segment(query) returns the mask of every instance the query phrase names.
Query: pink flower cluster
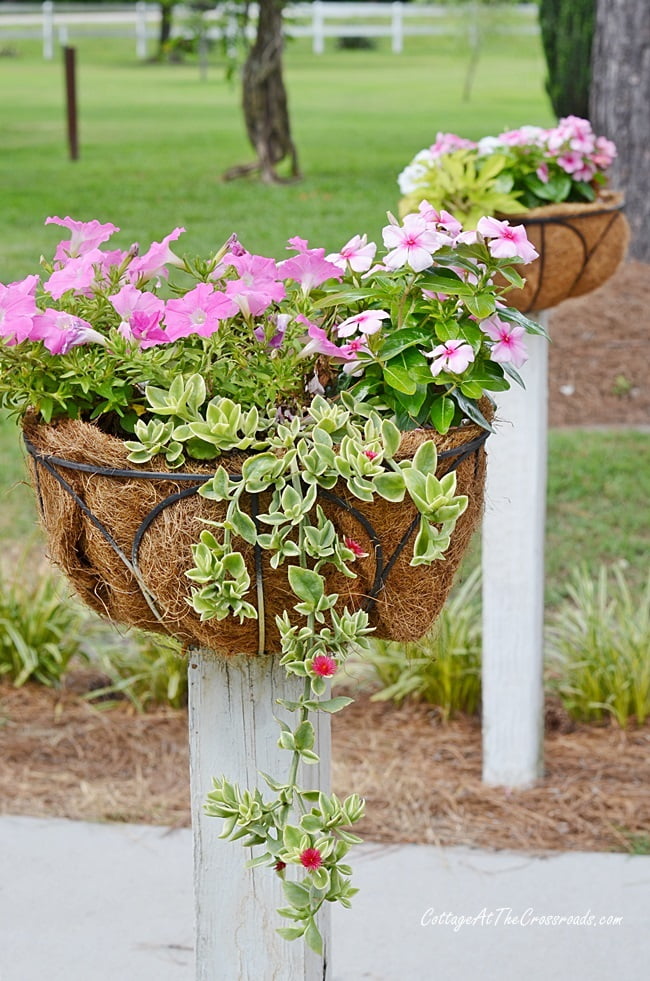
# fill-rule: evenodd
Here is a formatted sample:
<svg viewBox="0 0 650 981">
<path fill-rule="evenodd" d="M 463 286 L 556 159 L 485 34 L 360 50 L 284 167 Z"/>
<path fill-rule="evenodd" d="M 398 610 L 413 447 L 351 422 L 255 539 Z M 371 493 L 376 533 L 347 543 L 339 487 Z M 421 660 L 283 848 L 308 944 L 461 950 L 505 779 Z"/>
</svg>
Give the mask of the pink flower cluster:
<svg viewBox="0 0 650 981">
<path fill-rule="evenodd" d="M 505 131 L 498 136 L 486 136 L 476 143 L 451 133 L 438 133 L 434 144 L 419 152 L 399 176 L 398 181 L 402 195 L 406 195 L 416 191 L 426 177 L 429 167 L 443 155 L 463 149 L 475 151 L 478 159 L 496 153 L 511 152 L 512 158 L 507 167 L 513 174 L 516 190 L 519 179 L 532 171 L 545 183 L 549 180 L 553 166 L 570 176 L 572 181 L 589 183 L 609 168 L 616 156 L 616 148 L 613 142 L 602 136 L 596 136 L 588 120 L 571 115 L 561 119 L 556 127 L 546 129 L 535 126 L 527 126 Z"/>
<path fill-rule="evenodd" d="M 110 327 L 141 350 L 195 336 L 208 339 L 228 320 L 246 321 L 257 341 L 272 350 L 280 348 L 291 324 L 299 358 L 321 354 L 337 360 L 347 374 L 360 374 L 370 355 L 370 339 L 391 324 L 391 313 L 371 305 L 325 328 L 302 313 L 311 292 L 326 283 L 335 284 L 348 274 L 358 283 L 375 272 L 386 274 L 402 270 L 416 274 L 429 268 L 442 247 L 484 242 L 493 258 L 532 260 L 537 256 L 522 227 L 492 218 L 482 218 L 476 232 L 464 232 L 459 222 L 447 211 L 438 212 L 425 201 L 416 214 L 408 214 L 401 224 L 391 215 L 382 235 L 387 252 L 382 263 L 374 264 L 377 247 L 364 236 L 354 236 L 336 253 L 325 255 L 325 250 L 310 248 L 306 240 L 292 237 L 288 247 L 296 254 L 280 262 L 245 251 L 234 235 L 212 261 L 212 273 L 184 293 L 165 300 L 156 292 L 168 275 L 168 266 L 184 266 L 171 247 L 185 229 L 178 228 L 141 254 L 137 244 L 126 250 L 101 251 L 100 246 L 118 230 L 114 225 L 54 217 L 46 222 L 66 227 L 71 236 L 58 244 L 49 277 L 41 284 L 38 275 L 0 287 L 0 336 L 9 346 L 27 341 L 40 342 L 54 355 L 65 354 L 79 344 L 108 344 Z M 486 338 L 492 340 L 491 358 L 519 365 L 526 359 L 520 329 L 493 317 L 482 324 Z M 470 344 L 453 338 L 431 350 L 433 377 L 443 372 L 461 374 L 476 357 Z M 95 325 L 71 312 L 76 301 L 101 297 L 100 312 Z M 425 297 L 444 300 L 446 296 L 423 290 Z M 458 274 L 473 283 L 472 274 L 459 267 Z M 286 300 L 289 313 L 280 305 Z"/>
</svg>

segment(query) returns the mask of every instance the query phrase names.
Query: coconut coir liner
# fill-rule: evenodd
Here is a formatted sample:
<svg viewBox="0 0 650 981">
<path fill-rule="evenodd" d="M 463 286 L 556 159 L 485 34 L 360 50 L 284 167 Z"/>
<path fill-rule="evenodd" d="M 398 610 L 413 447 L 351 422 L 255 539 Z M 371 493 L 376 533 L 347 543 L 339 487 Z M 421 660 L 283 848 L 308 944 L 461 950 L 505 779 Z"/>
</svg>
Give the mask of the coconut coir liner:
<svg viewBox="0 0 650 981">
<path fill-rule="evenodd" d="M 206 526 L 205 521 L 222 520 L 226 506 L 194 494 L 163 509 L 144 533 L 138 555 L 139 570 L 163 622 L 156 620 L 134 576 L 94 523 L 54 476 L 29 456 L 30 470 L 37 492 L 51 559 L 63 571 L 86 604 L 110 620 L 175 636 L 188 645 L 206 647 L 222 655 L 259 652 L 258 621 L 249 619 L 201 620 L 188 603 L 193 586 L 183 573 L 194 565 L 191 550 Z M 129 469 L 134 476 L 120 477 L 56 468 L 128 557 L 140 524 L 161 500 L 189 486 L 175 479 L 150 481 L 138 477 L 138 467 L 128 462 L 124 443 L 87 422 L 65 419 L 48 426 L 29 417 L 24 424 L 25 436 L 40 453 L 108 469 Z M 457 493 L 468 495 L 469 506 L 458 522 L 447 557 L 428 566 L 410 567 L 415 531 L 394 563 L 369 615 L 377 637 L 406 641 L 421 638 L 440 613 L 456 571 L 481 515 L 485 474 L 485 453 L 483 446 L 457 466 Z M 355 580 L 334 571 L 327 575 L 327 591 L 339 593 L 338 609 L 360 609 L 372 588 L 377 568 L 376 554 L 367 531 L 349 511 L 322 499 L 321 505 L 341 536 L 354 538 L 369 555 L 354 562 Z M 371 503 L 357 501 L 340 481 L 333 492 L 365 515 L 375 530 L 387 562 L 418 512 L 408 500 L 396 505 L 380 499 Z M 275 616 L 292 609 L 295 599 L 288 586 L 286 564 L 275 571 L 269 566 L 270 553 L 261 550 L 264 596 L 265 652 L 273 653 L 281 650 Z M 397 457 L 411 457 L 419 445 L 433 437 L 439 451 L 457 447 L 480 436 L 483 430 L 472 423 L 443 435 L 421 430 L 403 434 Z M 253 547 L 235 537 L 234 544 L 245 556 L 252 584 L 246 599 L 257 607 Z M 243 454 L 225 454 L 217 461 L 232 473 L 242 472 Z M 191 473 L 213 473 L 213 467 L 191 463 Z M 149 466 L 154 470 L 167 472 L 164 460 L 156 457 Z M 440 477 L 455 461 L 441 460 L 437 471 Z M 267 509 L 270 495 L 259 495 L 260 512 Z"/>
<path fill-rule="evenodd" d="M 525 269 L 526 283 L 524 289 L 510 289 L 506 297 L 507 303 L 523 312 L 548 309 L 569 298 L 583 295 L 597 288 L 612 276 L 625 256 L 629 239 L 629 225 L 623 213 L 623 195 L 603 190 L 596 201 L 584 204 L 564 203 L 532 209 L 524 213 L 504 216 L 513 224 L 520 222 L 525 225 L 528 238 L 541 256 Z"/>
</svg>

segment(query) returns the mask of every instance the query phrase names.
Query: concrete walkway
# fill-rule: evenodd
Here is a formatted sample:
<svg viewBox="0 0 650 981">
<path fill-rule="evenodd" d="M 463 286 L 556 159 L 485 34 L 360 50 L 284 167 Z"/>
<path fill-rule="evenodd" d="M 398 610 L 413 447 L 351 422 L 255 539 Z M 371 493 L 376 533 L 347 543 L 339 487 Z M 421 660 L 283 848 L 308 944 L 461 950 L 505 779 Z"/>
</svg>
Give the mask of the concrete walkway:
<svg viewBox="0 0 650 981">
<path fill-rule="evenodd" d="M 364 845 L 352 853 L 356 885 L 362 888 L 351 910 L 333 910 L 333 981 L 606 981 L 646 978 L 650 956 L 650 858 L 612 854 L 554 853 L 542 858 L 511 852 L 490 853 L 462 848 Z M 3 816 L 0 820 L 0 981 L 193 981 L 191 832 L 120 824 L 107 825 Z M 535 917 L 573 917 L 574 923 L 536 922 Z"/>
</svg>

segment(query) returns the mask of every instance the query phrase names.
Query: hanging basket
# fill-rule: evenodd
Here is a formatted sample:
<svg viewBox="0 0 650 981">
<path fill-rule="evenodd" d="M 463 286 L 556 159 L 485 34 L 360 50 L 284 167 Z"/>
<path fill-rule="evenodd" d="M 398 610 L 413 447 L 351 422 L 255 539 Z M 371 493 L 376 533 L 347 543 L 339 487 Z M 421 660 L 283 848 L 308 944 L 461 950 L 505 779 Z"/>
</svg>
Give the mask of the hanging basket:
<svg viewBox="0 0 650 981">
<path fill-rule="evenodd" d="M 526 268 L 526 283 L 523 289 L 511 289 L 507 295 L 507 303 L 525 313 L 534 310 L 550 309 L 566 299 L 583 295 L 599 287 L 613 275 L 625 255 L 629 238 L 629 226 L 623 212 L 624 204 L 623 195 L 604 190 L 595 202 L 586 204 L 565 203 L 536 208 L 521 214 L 501 215 L 513 224 L 521 223 L 525 225 L 528 238 L 538 251 L 540 257 Z"/>
<path fill-rule="evenodd" d="M 275 617 L 296 602 L 287 582 L 286 566 L 271 569 L 268 552 L 235 539 L 236 547 L 244 554 L 253 583 L 247 599 L 263 612 L 263 630 L 255 619 L 201 620 L 188 603 L 192 587 L 184 572 L 194 564 L 191 548 L 207 525 L 203 521 L 223 519 L 225 505 L 204 499 L 196 492 L 213 474 L 215 469 L 198 464 L 189 472 L 170 471 L 157 459 L 152 462 L 156 469 L 147 470 L 129 463 L 124 443 L 90 423 L 65 419 L 49 426 L 28 418 L 23 426 L 32 477 L 52 557 L 90 608 L 115 621 L 173 635 L 188 645 L 206 647 L 222 655 L 279 652 L 280 646 Z M 392 504 L 380 498 L 367 505 L 351 495 L 342 481 L 331 491 L 320 491 L 319 502 L 341 536 L 355 539 L 369 555 L 354 562 L 355 580 L 334 570 L 327 578 L 327 591 L 339 593 L 338 610 L 366 608 L 378 637 L 406 641 L 420 638 L 437 618 L 451 586 L 453 577 L 481 515 L 485 473 L 485 431 L 472 423 L 443 435 L 423 430 L 403 434 L 397 458 L 411 457 L 421 443 L 433 438 L 439 451 L 438 477 L 456 469 L 457 493 L 469 495 L 469 506 L 459 520 L 446 558 L 429 566 L 410 567 L 419 517 L 412 503 Z M 225 454 L 218 461 L 232 474 L 240 473 L 245 454 Z M 269 495 L 248 495 L 251 517 L 265 511 Z"/>
</svg>

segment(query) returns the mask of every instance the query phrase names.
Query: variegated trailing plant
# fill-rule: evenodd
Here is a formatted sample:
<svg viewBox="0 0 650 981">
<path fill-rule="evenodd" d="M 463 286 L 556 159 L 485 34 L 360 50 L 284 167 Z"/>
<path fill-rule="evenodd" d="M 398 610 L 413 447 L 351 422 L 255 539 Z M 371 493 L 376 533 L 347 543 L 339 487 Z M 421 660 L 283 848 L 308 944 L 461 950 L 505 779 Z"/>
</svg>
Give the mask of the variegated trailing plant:
<svg viewBox="0 0 650 981">
<path fill-rule="evenodd" d="M 411 565 L 429 564 L 443 558 L 468 499 L 457 493 L 454 472 L 438 480 L 435 442 L 427 439 L 409 459 L 397 456 L 401 431 L 424 428 L 440 434 L 468 420 L 489 429 L 480 402 L 492 392 L 507 389 L 525 360 L 524 335 L 542 329 L 506 304 L 495 274 L 517 287 L 523 283 L 515 265 L 537 256 L 523 233 L 502 223 L 465 233 L 457 220 L 424 204 L 401 224 L 392 217 L 384 232 L 385 256 L 377 262 L 375 244 L 358 235 L 332 255 L 296 237 L 288 245 L 295 254 L 281 262 L 248 253 L 234 236 L 209 258 L 179 259 L 169 245 L 184 231 L 180 228 L 149 248 L 106 251 L 98 247 L 117 231 L 113 225 L 52 218 L 71 232 L 39 275 L 0 287 L 0 402 L 20 417 L 28 413 L 47 424 L 62 418 L 79 418 L 121 438 L 136 466 L 163 457 L 171 472 L 193 460 L 214 461 L 214 473 L 198 493 L 218 503 L 222 520 L 208 521 L 193 549 L 191 604 L 202 619 L 264 619 L 261 589 L 257 594 L 238 542 L 267 551 L 273 569 L 285 566 L 294 607 L 277 618 L 283 667 L 305 683 L 301 696 L 283 707 L 295 716 L 295 726 L 280 722 L 279 745 L 288 751 L 287 776 L 263 775 L 273 797 L 217 779 L 205 805 L 208 813 L 225 819 L 222 835 L 259 851 L 251 864 L 270 866 L 282 877 L 287 904 L 279 912 L 292 923 L 280 931 L 287 940 L 302 937 L 317 951 L 322 946 L 316 916 L 325 901 L 348 903 L 354 892 L 345 856 L 358 837 L 351 829 L 363 814 L 363 801 L 355 794 L 345 799 L 301 787 L 301 765 L 318 762 L 312 713 L 342 710 L 351 699 L 329 695 L 328 682 L 371 630 L 366 611 L 341 608 L 328 585 L 331 572 L 351 578 L 364 546 L 339 534 L 318 499 L 340 482 L 359 502 L 411 500 L 420 516 Z M 246 496 L 261 493 L 268 509 L 254 518 L 247 512 Z M 237 476 L 218 461 L 232 453 L 247 455 Z M 305 872 L 300 882 L 287 874 L 290 868 Z"/>
</svg>

